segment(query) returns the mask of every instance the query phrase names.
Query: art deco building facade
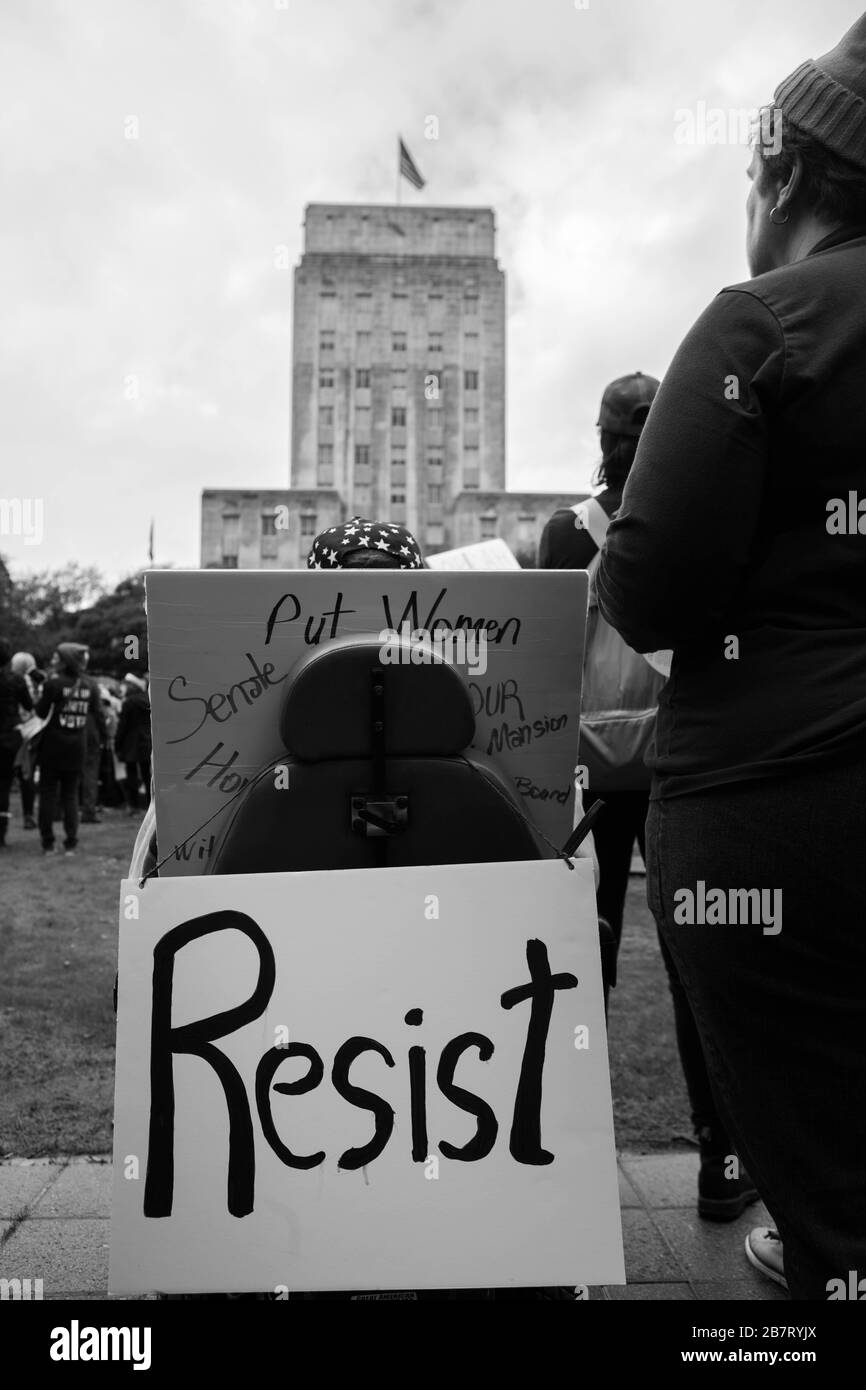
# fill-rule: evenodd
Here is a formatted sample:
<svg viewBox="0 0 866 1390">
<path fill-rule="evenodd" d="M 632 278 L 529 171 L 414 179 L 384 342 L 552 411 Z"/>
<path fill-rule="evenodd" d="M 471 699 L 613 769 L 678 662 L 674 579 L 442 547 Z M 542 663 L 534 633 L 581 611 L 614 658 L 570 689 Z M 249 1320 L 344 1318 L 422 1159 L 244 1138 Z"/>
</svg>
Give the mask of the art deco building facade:
<svg viewBox="0 0 866 1390">
<path fill-rule="evenodd" d="M 511 494 L 505 488 L 505 283 L 495 256 L 495 218 L 491 209 L 311 204 L 306 210 L 304 252 L 295 273 L 294 292 L 290 487 L 285 491 L 205 491 L 202 509 L 202 566 L 293 567 L 303 563 L 314 534 L 354 514 L 405 522 L 428 553 L 502 535 L 514 551 L 531 561 L 544 522 L 556 506 L 576 499 L 555 494 Z"/>
</svg>

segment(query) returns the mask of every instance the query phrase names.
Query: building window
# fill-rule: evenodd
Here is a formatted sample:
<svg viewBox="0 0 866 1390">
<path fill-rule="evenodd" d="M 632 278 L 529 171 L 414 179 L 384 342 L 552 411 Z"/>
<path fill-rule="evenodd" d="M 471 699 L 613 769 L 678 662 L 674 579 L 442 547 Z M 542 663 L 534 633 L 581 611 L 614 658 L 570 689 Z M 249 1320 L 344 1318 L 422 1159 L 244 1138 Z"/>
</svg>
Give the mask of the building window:
<svg viewBox="0 0 866 1390">
<path fill-rule="evenodd" d="M 333 486 L 333 444 L 318 444 L 317 479 L 320 486 Z"/>
<path fill-rule="evenodd" d="M 399 491 L 391 492 L 390 499 L 390 515 L 393 520 L 404 523 L 406 514 L 406 499 L 405 492 Z"/>
<path fill-rule="evenodd" d="M 489 513 L 481 516 L 480 520 L 481 536 L 481 540 L 488 540 L 496 538 L 498 520 L 496 514 Z"/>
<path fill-rule="evenodd" d="M 464 386 L 465 390 L 470 391 L 478 390 L 479 384 L 479 372 L 476 370 L 466 370 L 464 373 Z"/>
<path fill-rule="evenodd" d="M 325 428 L 329 428 L 333 427 L 334 419 L 334 407 L 329 405 L 319 407 L 319 426 Z"/>
<path fill-rule="evenodd" d="M 427 491 L 427 498 L 429 503 L 433 505 L 439 505 L 442 501 L 442 493 L 443 489 L 441 484 L 428 484 Z"/>
<path fill-rule="evenodd" d="M 316 536 L 317 530 L 317 516 L 315 512 L 309 511 L 301 512 L 300 527 L 300 531 L 301 537 L 307 538 Z"/>
<path fill-rule="evenodd" d="M 328 290 L 324 290 L 320 291 L 320 299 L 332 299 L 336 298 L 336 292 L 332 289 Z"/>
<path fill-rule="evenodd" d="M 237 559 L 239 550 L 240 534 L 240 514 L 236 512 L 228 512 L 223 514 L 222 554 L 224 567 L 237 567 Z M 230 563 L 233 559 L 234 563 Z"/>
<path fill-rule="evenodd" d="M 371 374 L 369 368 L 357 368 L 355 375 L 355 385 L 357 389 L 368 389 L 370 386 L 370 380 Z"/>
<path fill-rule="evenodd" d="M 406 292 L 398 291 L 392 293 L 392 300 L 404 300 L 408 299 L 408 295 Z"/>
<path fill-rule="evenodd" d="M 370 458 L 371 450 L 369 444 L 356 444 L 354 454 L 355 470 L 368 469 L 370 465 Z"/>
<path fill-rule="evenodd" d="M 406 480 L 406 458 L 402 455 L 394 455 L 391 460 L 391 483 L 395 486 L 405 486 Z"/>
<path fill-rule="evenodd" d="M 274 512 L 266 512 L 261 515 L 261 533 L 263 537 L 276 536 L 276 516 Z"/>
<path fill-rule="evenodd" d="M 479 451 L 477 446 L 467 446 L 464 451 L 463 470 L 463 488 L 478 488 L 480 480 Z"/>
<path fill-rule="evenodd" d="M 464 422 L 465 426 L 472 427 L 477 426 L 479 422 L 479 410 L 476 408 L 467 408 L 464 412 Z"/>
<path fill-rule="evenodd" d="M 320 389 L 332 389 L 334 386 L 334 375 L 332 371 L 321 371 L 319 375 L 319 385 Z"/>
<path fill-rule="evenodd" d="M 320 356 L 331 355 L 335 350 L 335 331 L 329 330 L 320 331 L 319 346 Z"/>
<path fill-rule="evenodd" d="M 406 408 L 401 406 L 393 406 L 391 413 L 391 422 L 393 427 L 405 428 L 406 424 Z"/>
<path fill-rule="evenodd" d="M 427 525 L 425 533 L 425 543 L 427 547 L 440 546 L 444 545 L 444 529 L 442 523 L 431 523 Z"/>
<path fill-rule="evenodd" d="M 479 301 L 477 294 L 466 294 L 464 298 L 464 311 L 467 316 L 475 316 L 478 312 Z"/>
<path fill-rule="evenodd" d="M 371 291 L 367 290 L 356 291 L 356 299 L 370 299 L 372 296 Z"/>
<path fill-rule="evenodd" d="M 368 331 L 359 331 L 356 335 L 356 351 L 359 358 L 365 357 L 369 357 L 371 342 L 371 333 Z"/>
<path fill-rule="evenodd" d="M 466 332 L 464 336 L 465 338 L 465 345 L 469 351 L 477 348 L 479 340 L 479 334 L 476 332 Z"/>
<path fill-rule="evenodd" d="M 395 332 L 392 336 L 392 348 L 395 353 L 402 353 L 407 351 L 408 337 L 408 332 Z"/>
<path fill-rule="evenodd" d="M 440 406 L 436 405 L 429 407 L 426 416 L 426 420 L 427 428 L 432 431 L 441 429 L 442 425 L 442 410 Z"/>
<path fill-rule="evenodd" d="M 365 436 L 369 435 L 370 427 L 371 411 L 369 406 L 365 406 L 358 405 L 355 411 L 355 422 L 356 434 Z"/>
<path fill-rule="evenodd" d="M 428 340 L 428 353 L 432 356 L 443 353 L 443 334 L 438 332 L 430 332 Z"/>
<path fill-rule="evenodd" d="M 432 454 L 427 457 L 427 466 L 428 480 L 431 482 L 440 482 L 442 478 L 443 460 L 441 455 Z"/>
</svg>

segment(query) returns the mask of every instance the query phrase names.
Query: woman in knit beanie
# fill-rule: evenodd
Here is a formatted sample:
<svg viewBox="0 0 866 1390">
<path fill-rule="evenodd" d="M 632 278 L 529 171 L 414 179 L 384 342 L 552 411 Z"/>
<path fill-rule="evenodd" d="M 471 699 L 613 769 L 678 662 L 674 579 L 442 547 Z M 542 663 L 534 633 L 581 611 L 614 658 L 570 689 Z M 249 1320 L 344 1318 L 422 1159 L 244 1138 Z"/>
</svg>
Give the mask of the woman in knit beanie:
<svg viewBox="0 0 866 1390">
<path fill-rule="evenodd" d="M 866 864 L 862 844 L 866 762 L 866 14 L 828 54 L 800 65 L 776 90 L 770 140 L 753 148 L 747 209 L 748 281 L 723 289 L 690 330 L 667 372 L 649 415 L 596 578 L 600 609 L 635 651 L 673 648 L 672 672 L 659 705 L 647 839 L 647 897 L 694 1010 L 721 1110 L 735 1144 L 779 1228 L 758 1229 L 746 1241 L 749 1260 L 799 1299 L 846 1298 L 850 1271 L 866 1272 Z"/>
</svg>

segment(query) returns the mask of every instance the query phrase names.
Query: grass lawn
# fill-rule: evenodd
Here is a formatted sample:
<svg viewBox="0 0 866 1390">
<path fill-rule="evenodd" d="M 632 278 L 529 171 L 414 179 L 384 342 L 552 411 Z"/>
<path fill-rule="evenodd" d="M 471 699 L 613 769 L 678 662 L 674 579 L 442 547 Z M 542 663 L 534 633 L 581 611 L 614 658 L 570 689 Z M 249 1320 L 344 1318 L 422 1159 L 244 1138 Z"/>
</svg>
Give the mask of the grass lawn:
<svg viewBox="0 0 866 1390">
<path fill-rule="evenodd" d="M 15 797 L 9 845 L 0 858 L 0 1155 L 35 1156 L 59 1153 L 103 1153 L 111 1150 L 114 1032 L 112 992 L 116 963 L 118 885 L 126 870 L 137 823 L 122 812 L 107 811 L 102 826 L 82 826 L 79 855 L 72 859 L 41 856 L 38 833 L 22 831 Z M 609 1034 L 617 1146 L 639 1151 L 677 1146 L 690 1134 L 687 1099 L 675 1047 L 671 1006 L 653 924 L 644 899 L 644 878 L 631 879 L 619 968 L 620 982 L 611 998 Z"/>
</svg>

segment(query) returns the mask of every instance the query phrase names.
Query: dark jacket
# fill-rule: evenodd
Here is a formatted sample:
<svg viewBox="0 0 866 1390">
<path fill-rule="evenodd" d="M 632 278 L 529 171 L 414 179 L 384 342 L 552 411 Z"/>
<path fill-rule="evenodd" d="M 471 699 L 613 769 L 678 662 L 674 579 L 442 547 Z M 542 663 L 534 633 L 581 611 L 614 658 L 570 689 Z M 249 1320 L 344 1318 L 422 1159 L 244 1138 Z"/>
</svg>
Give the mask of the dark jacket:
<svg viewBox="0 0 866 1390">
<path fill-rule="evenodd" d="M 105 722 L 98 691 L 95 684 L 84 676 L 75 657 L 69 654 L 63 667 L 46 679 L 41 695 L 36 707 L 36 714 L 49 720 L 42 734 L 38 756 L 41 765 L 64 771 L 82 770 L 85 761 L 87 723 L 89 714 L 94 718 L 101 737 L 105 737 Z M 73 644 L 62 644 L 68 648 Z"/>
<path fill-rule="evenodd" d="M 557 510 L 545 525 L 539 545 L 538 568 L 552 570 L 586 569 L 597 552 L 597 545 L 585 528 L 575 528 L 575 513 L 570 507 Z M 608 487 L 595 498 L 609 517 L 614 515 L 621 503 L 622 489 Z"/>
<path fill-rule="evenodd" d="M 150 706 L 146 692 L 135 689 L 126 692 L 122 706 L 115 735 L 115 754 L 121 762 L 130 763 L 142 762 L 151 756 L 151 743 Z"/>
<path fill-rule="evenodd" d="M 7 752 L 16 750 L 21 742 L 21 736 L 16 727 L 21 721 L 21 710 L 28 711 L 33 710 L 33 702 L 27 684 L 22 676 L 11 671 L 8 667 L 0 668 L 0 748 Z"/>
<path fill-rule="evenodd" d="M 832 499 L 866 498 L 866 229 L 828 236 L 805 259 L 722 291 L 698 320 L 679 349 L 650 410 L 617 517 L 609 530 L 597 580 L 601 611 L 636 651 L 674 648 L 672 675 L 661 697 L 652 766 L 656 774 L 654 797 L 735 782 L 786 774 L 848 756 L 866 746 L 866 505 L 859 534 L 831 533 Z"/>
</svg>

